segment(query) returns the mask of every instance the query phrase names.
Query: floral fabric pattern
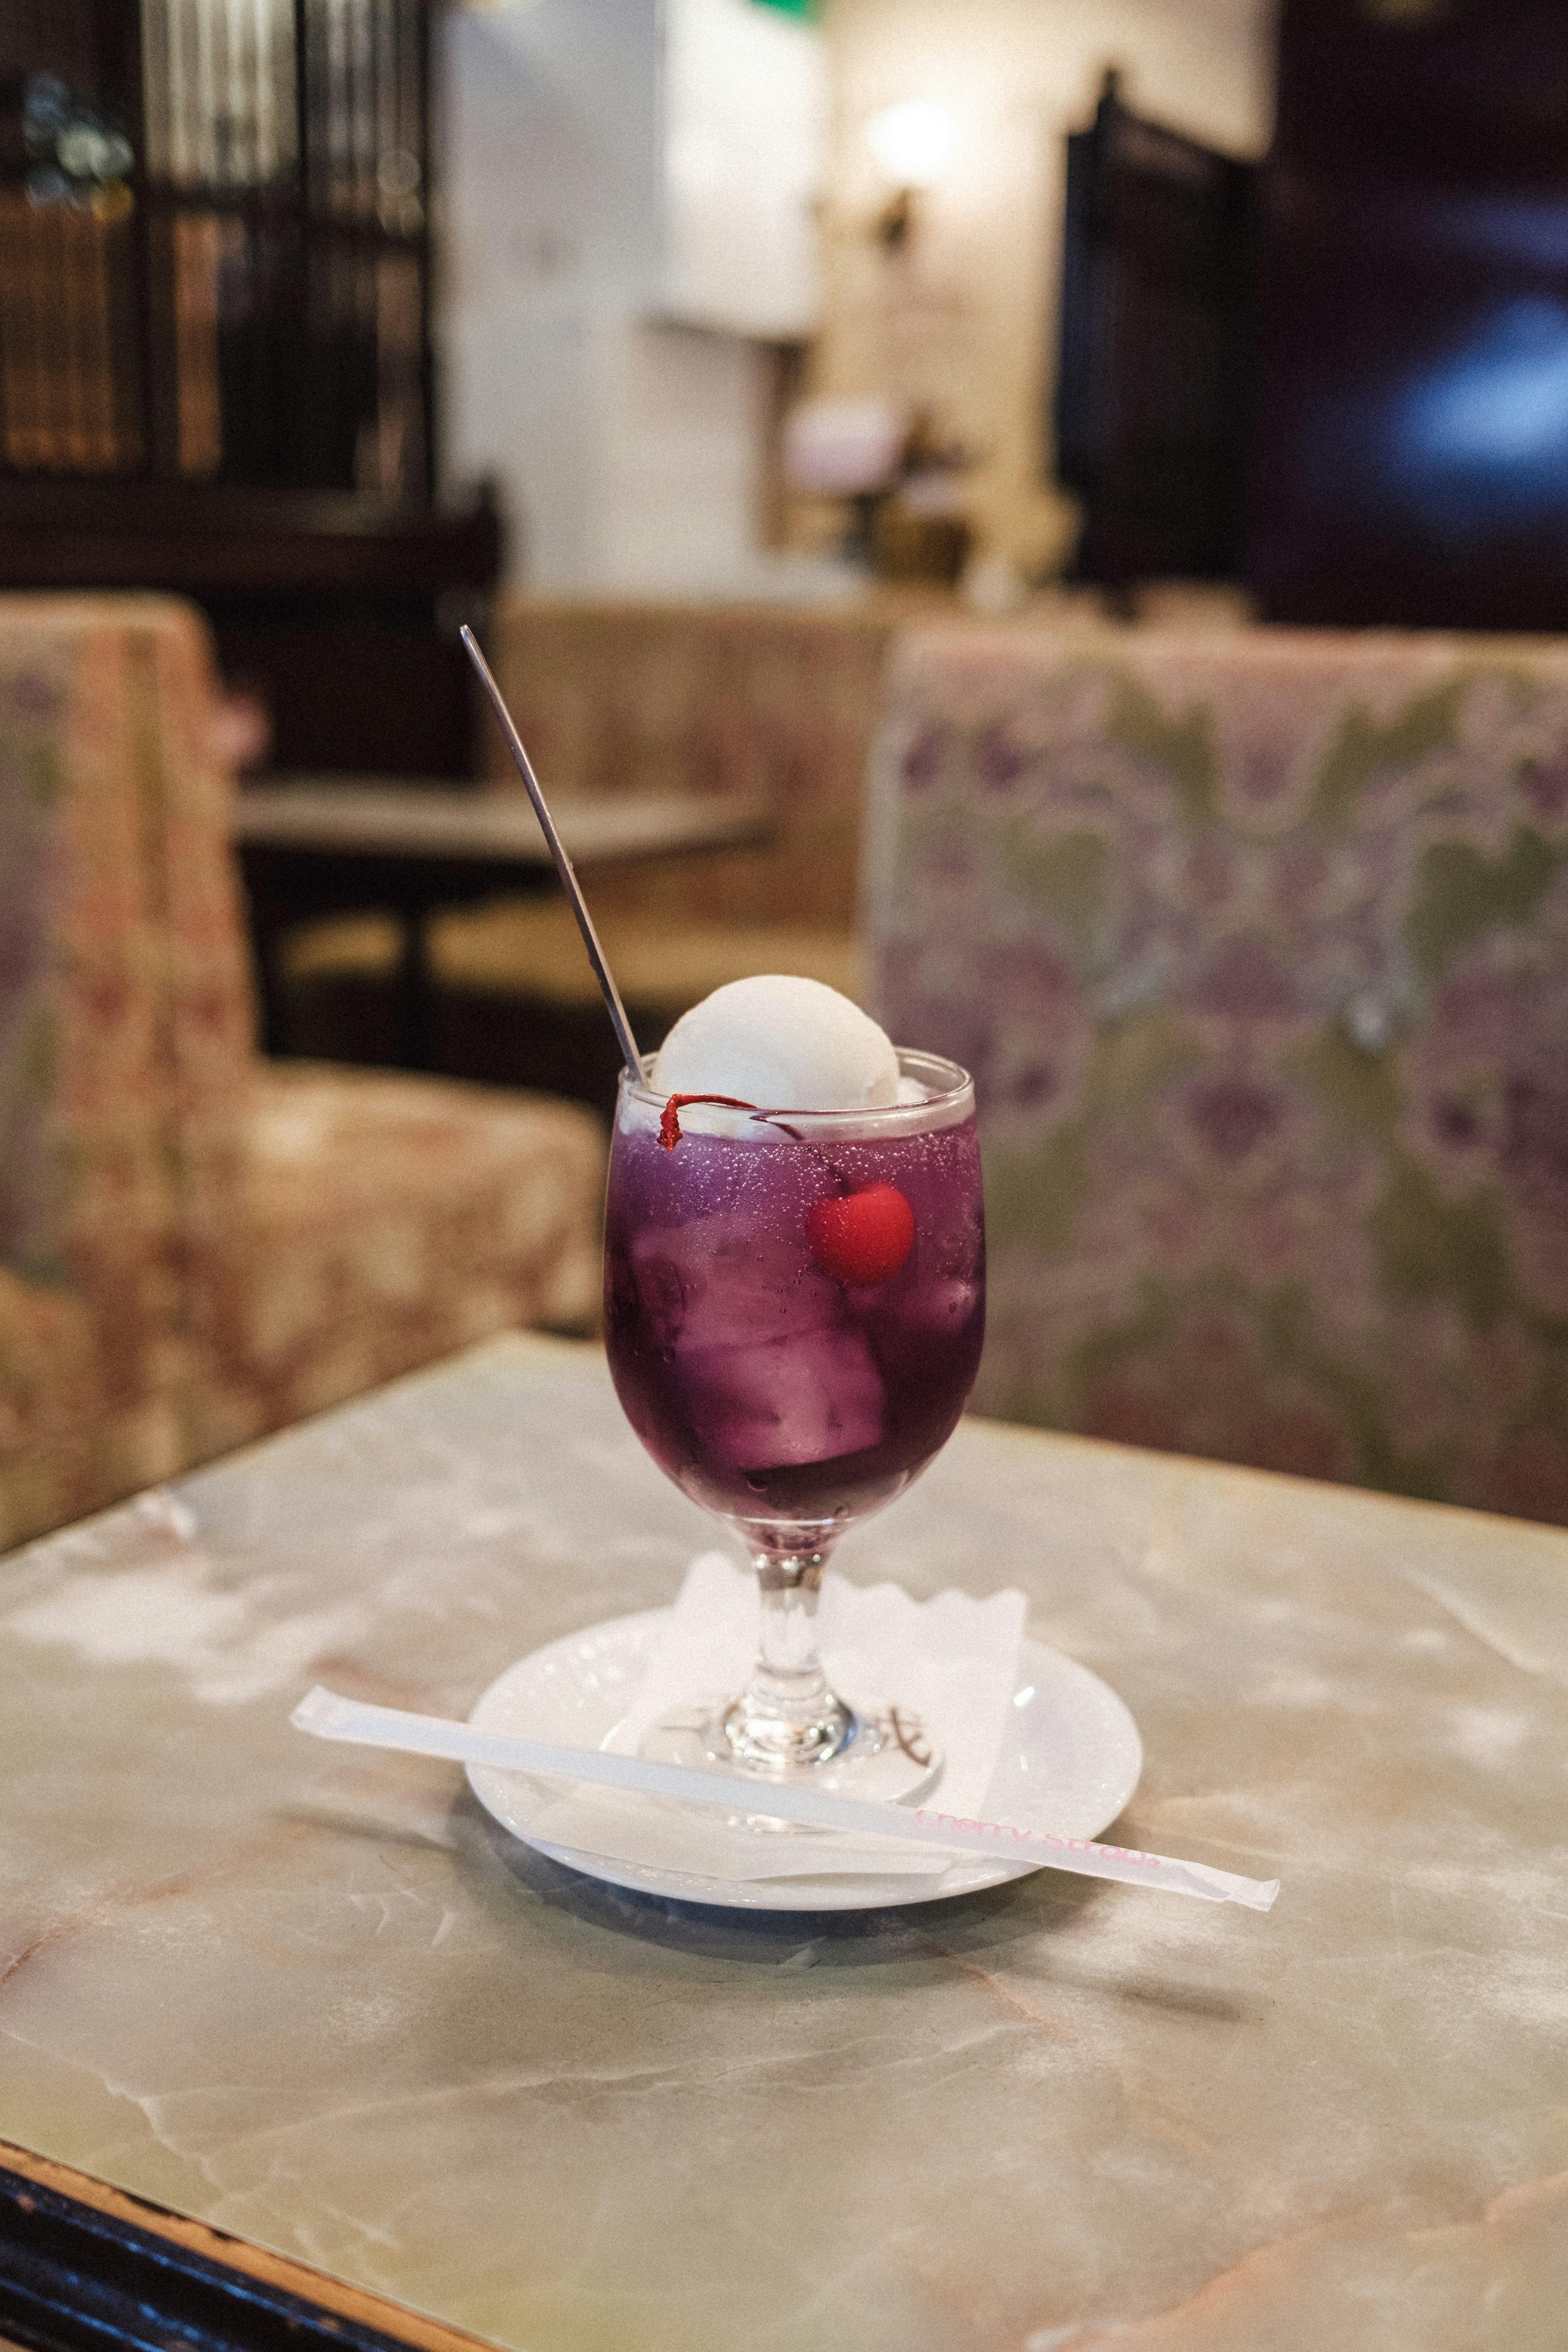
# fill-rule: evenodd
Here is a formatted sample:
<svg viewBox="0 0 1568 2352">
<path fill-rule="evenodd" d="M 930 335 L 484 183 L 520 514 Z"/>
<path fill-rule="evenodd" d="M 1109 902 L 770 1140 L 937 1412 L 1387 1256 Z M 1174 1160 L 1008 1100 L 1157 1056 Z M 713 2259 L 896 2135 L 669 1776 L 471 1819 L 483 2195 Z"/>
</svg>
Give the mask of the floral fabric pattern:
<svg viewBox="0 0 1568 2352">
<path fill-rule="evenodd" d="M 160 1126 L 153 923 L 144 886 L 138 803 L 125 784 L 135 765 L 135 709 L 124 633 L 82 599 L 5 599 L 0 637 L 0 1538 L 64 1515 L 74 1504 L 163 1475 L 179 1458 L 174 1417 L 163 1392 L 172 1372 L 174 1232 L 173 1197 Z"/>
<path fill-rule="evenodd" d="M 194 611 L 165 599 L 0 597 L 0 1548 L 514 1321 L 582 1327 L 593 1318 L 605 1146 L 597 1120 L 571 1106 L 422 1081 L 263 1067 L 255 1057 L 250 971 L 227 830 L 228 778 L 215 752 L 214 686 L 205 629 Z"/>
<path fill-rule="evenodd" d="M 430 1079 L 308 1065 L 276 1065 L 259 1073 L 245 1129 L 243 1213 L 226 1253 L 209 1241 L 195 1297 L 203 1314 L 186 1423 L 198 1458 L 330 1406 L 506 1328 L 540 1326 L 584 1331 L 595 1322 L 603 1274 L 599 1223 L 606 1154 L 603 1130 L 594 1115 L 564 1102 Z"/>
<path fill-rule="evenodd" d="M 1213 641 L 1111 630 L 1058 637 L 1021 629 L 922 631 L 901 646 L 873 763 L 869 911 L 879 1007 L 896 1036 L 950 1053 L 974 1070 L 982 1107 L 992 1256 L 991 1328 L 976 1407 L 1057 1427 L 1568 1522 L 1568 645 L 1242 629 Z"/>
</svg>

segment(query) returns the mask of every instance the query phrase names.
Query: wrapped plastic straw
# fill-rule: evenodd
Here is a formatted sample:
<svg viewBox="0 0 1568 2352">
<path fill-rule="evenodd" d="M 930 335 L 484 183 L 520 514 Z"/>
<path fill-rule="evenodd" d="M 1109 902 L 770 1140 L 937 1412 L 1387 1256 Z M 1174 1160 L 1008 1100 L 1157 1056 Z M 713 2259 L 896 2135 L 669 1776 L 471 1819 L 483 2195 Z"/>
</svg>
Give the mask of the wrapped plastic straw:
<svg viewBox="0 0 1568 2352">
<path fill-rule="evenodd" d="M 993 1861 L 1005 1859 L 1268 1911 L 1276 1900 L 1279 1882 L 1250 1879 L 1203 1864 L 937 1811 L 847 1800 L 791 1783 L 766 1782 L 739 1774 L 688 1769 L 606 1752 L 541 1744 L 476 1728 L 466 1723 L 357 1703 L 316 1685 L 290 1716 L 295 1727 L 323 1738 L 578 1781 L 587 1781 L 814 1828 L 924 1843 Z"/>
</svg>

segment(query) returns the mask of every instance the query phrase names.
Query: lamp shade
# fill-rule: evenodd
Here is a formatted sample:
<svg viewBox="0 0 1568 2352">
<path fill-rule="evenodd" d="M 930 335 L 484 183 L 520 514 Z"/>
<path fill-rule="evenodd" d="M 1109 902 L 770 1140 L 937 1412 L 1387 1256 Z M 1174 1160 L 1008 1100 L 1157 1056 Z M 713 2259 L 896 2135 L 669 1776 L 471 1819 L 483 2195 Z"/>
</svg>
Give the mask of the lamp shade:
<svg viewBox="0 0 1568 2352">
<path fill-rule="evenodd" d="M 931 102 L 911 100 L 888 105 L 868 117 L 864 126 L 866 141 L 885 175 L 899 188 L 927 188 L 934 183 L 952 152 L 955 125 L 946 109 Z"/>
</svg>

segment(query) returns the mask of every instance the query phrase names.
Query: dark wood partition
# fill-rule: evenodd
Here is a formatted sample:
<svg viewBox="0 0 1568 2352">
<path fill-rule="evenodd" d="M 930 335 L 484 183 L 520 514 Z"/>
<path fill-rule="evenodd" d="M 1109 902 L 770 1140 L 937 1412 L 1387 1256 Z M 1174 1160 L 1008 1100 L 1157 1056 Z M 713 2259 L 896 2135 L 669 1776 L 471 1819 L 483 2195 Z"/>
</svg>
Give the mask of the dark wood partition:
<svg viewBox="0 0 1568 2352">
<path fill-rule="evenodd" d="M 226 676 L 269 712 L 276 767 L 461 778 L 476 770 L 475 710 L 457 625 L 479 618 L 500 566 L 500 521 L 483 494 L 447 512 L 437 500 L 430 315 L 429 0 L 8 0 L 0 8 L 0 586 L 149 587 L 191 593 L 209 613 Z"/>
<path fill-rule="evenodd" d="M 1239 566 L 1253 363 L 1255 167 L 1131 112 L 1120 100 L 1115 72 L 1109 73 L 1092 129 L 1068 137 L 1059 362 L 1053 419 L 1057 478 L 1082 499 L 1084 517 L 1075 576 L 1117 587 L 1151 577 L 1233 577 Z"/>
<path fill-rule="evenodd" d="M 0 470 L 354 490 L 386 502 L 417 501 L 430 492 L 428 24 L 426 0 L 12 0 L 0 13 Z"/>
</svg>

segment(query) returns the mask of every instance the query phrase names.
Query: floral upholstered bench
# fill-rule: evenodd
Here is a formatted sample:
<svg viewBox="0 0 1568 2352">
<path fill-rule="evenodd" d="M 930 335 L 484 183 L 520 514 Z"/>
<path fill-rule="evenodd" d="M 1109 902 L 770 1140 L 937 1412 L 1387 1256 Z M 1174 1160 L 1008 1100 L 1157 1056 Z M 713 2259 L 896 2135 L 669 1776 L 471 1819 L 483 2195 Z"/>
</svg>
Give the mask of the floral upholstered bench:
<svg viewBox="0 0 1568 2352">
<path fill-rule="evenodd" d="M 976 1402 L 983 1410 L 1101 1435 L 1545 1518 L 1568 1521 L 1568 643 L 1243 630 L 1206 642 L 1150 631 L 930 630 L 902 641 L 873 759 L 869 903 L 874 1004 L 895 1036 L 955 1055 L 976 1072 L 984 1127 L 992 1259 L 990 1336 Z"/>
</svg>

